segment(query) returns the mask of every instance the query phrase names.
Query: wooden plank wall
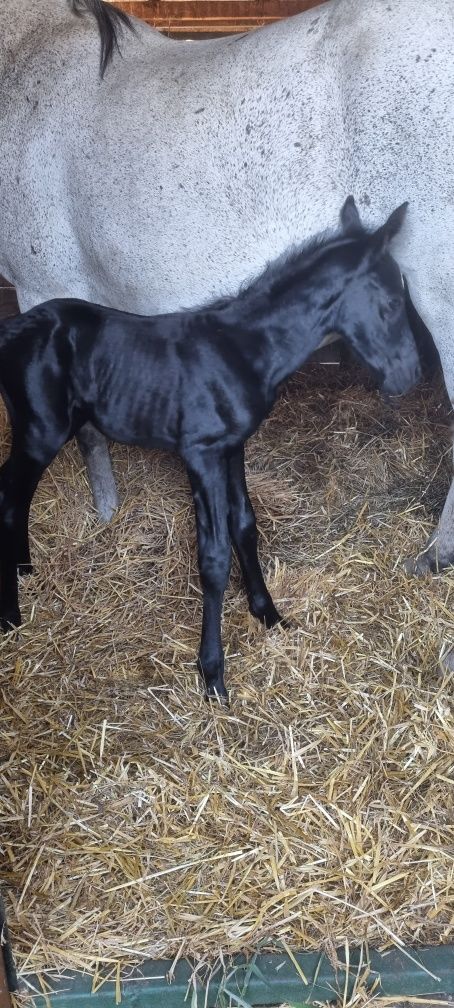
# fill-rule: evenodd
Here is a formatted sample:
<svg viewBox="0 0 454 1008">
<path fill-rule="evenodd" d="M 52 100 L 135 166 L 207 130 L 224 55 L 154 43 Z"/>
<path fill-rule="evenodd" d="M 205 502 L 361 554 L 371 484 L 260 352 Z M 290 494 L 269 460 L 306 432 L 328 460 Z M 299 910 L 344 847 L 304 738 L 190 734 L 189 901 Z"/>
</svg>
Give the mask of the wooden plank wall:
<svg viewBox="0 0 454 1008">
<path fill-rule="evenodd" d="M 0 275 L 0 321 L 17 313 L 18 307 L 14 288 L 5 280 Z"/>
<path fill-rule="evenodd" d="M 171 34 L 192 36 L 196 34 L 219 34 L 240 32 L 296 14 L 315 6 L 324 0 L 115 0 L 115 6 L 121 7 L 125 11 L 145 20 L 151 25 Z"/>
</svg>

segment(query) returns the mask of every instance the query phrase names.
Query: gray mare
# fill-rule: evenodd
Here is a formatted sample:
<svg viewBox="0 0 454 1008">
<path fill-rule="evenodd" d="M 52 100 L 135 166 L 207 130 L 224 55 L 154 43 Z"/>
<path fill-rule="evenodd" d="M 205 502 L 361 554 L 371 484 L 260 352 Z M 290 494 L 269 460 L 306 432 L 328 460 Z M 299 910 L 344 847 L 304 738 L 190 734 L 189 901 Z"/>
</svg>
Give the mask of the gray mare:
<svg viewBox="0 0 454 1008">
<path fill-rule="evenodd" d="M 372 226 L 406 198 L 411 202 L 406 224 L 395 248 L 417 309 L 431 331 L 439 351 L 450 399 L 454 398 L 454 0 L 333 0 L 304 14 L 243 36 L 190 44 L 173 41 L 135 20 L 136 35 L 125 29 L 121 39 L 122 59 L 116 53 L 102 82 L 99 75 L 99 28 L 90 13 L 77 18 L 66 0 L 0 0 L 1 123 L 0 128 L 0 271 L 16 285 L 22 310 L 53 297 L 74 296 L 135 312 L 164 312 L 236 290 L 240 283 L 293 243 L 336 223 L 339 207 L 351 191 Z M 116 495 L 105 443 L 88 430 L 83 443 L 98 512 L 107 519 L 116 505 Z M 454 562 L 454 483 L 443 511 L 435 542 L 419 560 L 419 569 Z M 99 5 L 99 0 L 76 0 L 80 11 Z"/>
</svg>

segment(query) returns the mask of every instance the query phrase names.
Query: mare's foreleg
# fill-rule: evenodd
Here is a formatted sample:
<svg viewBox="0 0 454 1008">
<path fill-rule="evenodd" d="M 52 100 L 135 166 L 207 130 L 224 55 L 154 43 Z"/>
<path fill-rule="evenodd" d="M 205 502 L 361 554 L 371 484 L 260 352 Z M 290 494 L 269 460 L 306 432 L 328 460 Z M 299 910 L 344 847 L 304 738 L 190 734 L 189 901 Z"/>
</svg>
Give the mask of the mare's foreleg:
<svg viewBox="0 0 454 1008">
<path fill-rule="evenodd" d="M 273 600 L 266 586 L 258 555 L 258 538 L 255 514 L 248 494 L 244 464 L 244 449 L 243 447 L 228 459 L 229 527 L 232 541 L 238 556 L 247 595 L 250 612 L 268 628 L 280 623 L 286 626 L 286 622 L 275 607 Z"/>
<path fill-rule="evenodd" d="M 230 572 L 231 552 L 228 524 L 227 467 L 225 460 L 217 455 L 207 453 L 186 459 L 195 508 L 198 545 L 198 562 L 203 594 L 203 614 L 201 640 L 198 661 L 198 668 L 204 680 L 207 697 L 228 699 L 224 681 L 224 659 L 221 635 L 221 624 L 223 599 Z"/>
<path fill-rule="evenodd" d="M 453 477 L 437 528 L 432 532 L 424 549 L 416 558 L 408 559 L 404 565 L 407 573 L 422 575 L 429 573 L 438 573 L 454 565 L 454 479 Z"/>
</svg>

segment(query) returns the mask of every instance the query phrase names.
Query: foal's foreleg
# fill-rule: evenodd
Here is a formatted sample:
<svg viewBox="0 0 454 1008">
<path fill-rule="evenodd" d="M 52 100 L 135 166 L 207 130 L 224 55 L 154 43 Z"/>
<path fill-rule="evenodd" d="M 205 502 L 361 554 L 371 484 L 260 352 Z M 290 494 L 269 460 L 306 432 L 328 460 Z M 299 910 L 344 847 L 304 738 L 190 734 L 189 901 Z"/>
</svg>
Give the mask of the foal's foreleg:
<svg viewBox="0 0 454 1008">
<path fill-rule="evenodd" d="M 104 436 L 88 422 L 77 432 L 77 441 L 86 466 L 95 506 L 100 519 L 106 522 L 110 521 L 118 506 L 118 499 L 107 442 Z"/>
<path fill-rule="evenodd" d="M 207 454 L 186 459 L 195 508 L 197 529 L 199 570 L 203 593 L 203 616 L 201 640 L 198 661 L 198 668 L 203 677 L 208 697 L 227 698 L 224 680 L 224 660 L 221 636 L 221 625 L 223 598 L 230 571 L 231 549 L 228 526 L 227 471 L 225 460 L 217 456 L 211 457 Z"/>
<path fill-rule="evenodd" d="M 229 524 L 232 541 L 237 553 L 245 585 L 250 612 L 266 626 L 271 627 L 277 623 L 287 624 L 276 608 L 265 583 L 258 555 L 258 538 L 255 514 L 248 493 L 244 465 L 244 448 L 240 448 L 228 461 Z"/>
</svg>

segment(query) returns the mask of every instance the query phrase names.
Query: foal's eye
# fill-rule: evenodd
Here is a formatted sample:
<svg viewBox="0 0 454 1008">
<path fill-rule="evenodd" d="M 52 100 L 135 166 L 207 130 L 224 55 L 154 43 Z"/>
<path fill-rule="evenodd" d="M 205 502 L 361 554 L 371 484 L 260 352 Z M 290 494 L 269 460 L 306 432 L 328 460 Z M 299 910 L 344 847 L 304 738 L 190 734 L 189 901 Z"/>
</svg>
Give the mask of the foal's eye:
<svg viewBox="0 0 454 1008">
<path fill-rule="evenodd" d="M 387 314 L 391 315 L 396 314 L 400 310 L 401 306 L 401 299 L 397 298 L 391 298 L 388 303 L 386 309 Z"/>
</svg>

